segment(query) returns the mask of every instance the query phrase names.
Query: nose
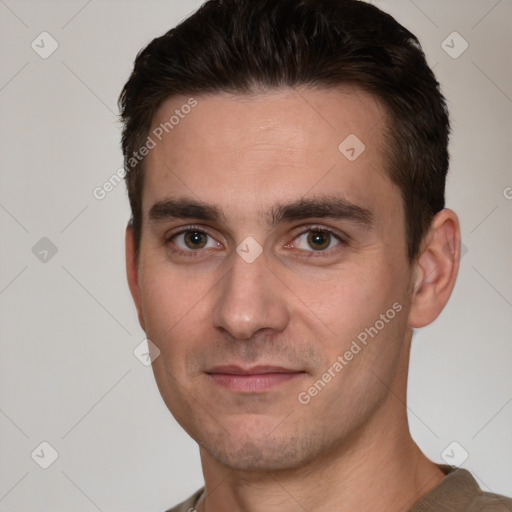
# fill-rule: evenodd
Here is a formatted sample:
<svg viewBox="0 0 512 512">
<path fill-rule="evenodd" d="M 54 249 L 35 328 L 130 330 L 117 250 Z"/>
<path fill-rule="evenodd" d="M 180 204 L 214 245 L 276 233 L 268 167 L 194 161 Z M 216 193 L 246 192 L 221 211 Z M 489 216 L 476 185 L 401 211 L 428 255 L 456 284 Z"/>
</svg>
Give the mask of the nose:
<svg viewBox="0 0 512 512">
<path fill-rule="evenodd" d="M 264 252 L 250 264 L 236 253 L 232 255 L 233 261 L 232 266 L 219 284 L 217 291 L 218 295 L 212 317 L 214 327 L 226 330 L 233 337 L 238 340 L 248 340 L 258 331 L 263 329 L 279 332 L 284 330 L 289 321 L 289 313 L 286 302 L 286 287 L 276 275 L 275 271 L 268 267 Z"/>
</svg>

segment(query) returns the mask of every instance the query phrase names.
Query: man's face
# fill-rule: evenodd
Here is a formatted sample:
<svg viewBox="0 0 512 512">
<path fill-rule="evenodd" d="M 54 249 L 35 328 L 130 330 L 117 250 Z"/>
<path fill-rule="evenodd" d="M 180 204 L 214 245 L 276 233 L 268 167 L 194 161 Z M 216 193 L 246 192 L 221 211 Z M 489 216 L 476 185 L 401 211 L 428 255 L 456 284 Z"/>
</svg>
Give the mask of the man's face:
<svg viewBox="0 0 512 512">
<path fill-rule="evenodd" d="M 310 89 L 273 91 L 249 97 L 228 95 L 196 96 L 197 106 L 183 109 L 189 98 L 175 97 L 165 102 L 154 117 L 151 131 L 180 111 L 180 119 L 160 140 L 149 132 L 156 144 L 146 158 L 143 198 L 143 224 L 135 298 L 146 335 L 162 352 L 152 365 L 164 402 L 185 430 L 215 459 L 237 469 L 272 469 L 297 467 L 333 449 L 343 449 L 344 443 L 366 424 L 383 421 L 391 389 L 401 394 L 408 347 L 411 332 L 407 325 L 412 272 L 407 262 L 403 207 L 399 191 L 386 177 L 384 155 L 384 110 L 372 96 L 347 87 L 344 91 Z M 210 209 L 193 208 L 195 202 Z"/>
</svg>

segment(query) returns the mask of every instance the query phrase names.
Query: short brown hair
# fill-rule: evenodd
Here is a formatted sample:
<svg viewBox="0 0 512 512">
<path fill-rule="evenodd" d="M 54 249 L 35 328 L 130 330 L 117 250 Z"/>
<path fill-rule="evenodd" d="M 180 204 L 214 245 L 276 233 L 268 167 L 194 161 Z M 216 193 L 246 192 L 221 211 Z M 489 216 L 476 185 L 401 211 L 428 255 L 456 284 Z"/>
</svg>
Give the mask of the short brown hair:
<svg viewBox="0 0 512 512">
<path fill-rule="evenodd" d="M 354 85 L 378 98 L 389 114 L 385 134 L 388 141 L 387 173 L 393 183 L 399 187 L 404 204 L 408 261 L 412 262 L 418 254 L 421 242 L 435 214 L 444 208 L 445 181 L 449 163 L 448 144 L 450 128 L 446 103 L 436 79 L 428 65 L 418 39 L 392 17 L 370 4 L 357 0 L 208 0 L 192 15 L 163 35 L 155 39 L 136 56 L 134 69 L 118 100 L 123 123 L 122 144 L 137 256 L 139 251 L 142 223 L 143 159 L 132 157 L 146 141 L 154 114 L 163 101 L 173 96 L 220 92 L 249 94 L 258 89 L 305 86 L 334 88 L 346 84 Z"/>
</svg>

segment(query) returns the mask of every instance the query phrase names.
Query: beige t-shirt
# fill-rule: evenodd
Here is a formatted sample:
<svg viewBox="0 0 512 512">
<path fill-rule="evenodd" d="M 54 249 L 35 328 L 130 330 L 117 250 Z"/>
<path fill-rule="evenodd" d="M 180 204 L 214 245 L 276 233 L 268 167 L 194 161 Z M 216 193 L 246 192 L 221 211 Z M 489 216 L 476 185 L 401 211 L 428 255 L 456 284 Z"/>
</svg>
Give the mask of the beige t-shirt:
<svg viewBox="0 0 512 512">
<path fill-rule="evenodd" d="M 445 478 L 434 488 L 417 501 L 408 512 L 512 512 L 512 498 L 482 491 L 474 478 L 469 471 L 446 465 L 437 465 L 446 474 Z M 166 512 L 195 512 L 195 506 L 204 491 L 203 487 L 187 500 L 173 508 Z"/>
</svg>

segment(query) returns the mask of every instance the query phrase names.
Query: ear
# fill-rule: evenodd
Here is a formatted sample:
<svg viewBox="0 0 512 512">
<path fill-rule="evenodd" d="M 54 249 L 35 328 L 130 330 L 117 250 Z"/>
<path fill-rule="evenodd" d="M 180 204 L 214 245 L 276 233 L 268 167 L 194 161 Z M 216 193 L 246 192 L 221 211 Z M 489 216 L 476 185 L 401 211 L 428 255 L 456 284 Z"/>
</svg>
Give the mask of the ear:
<svg viewBox="0 0 512 512">
<path fill-rule="evenodd" d="M 429 232 L 425 237 L 421 252 L 414 265 L 414 286 L 412 292 L 412 300 L 408 320 L 409 327 L 417 328 L 426 326 L 435 320 L 444 308 L 453 290 L 458 272 L 460 259 L 460 229 L 457 215 L 451 209 L 443 209 L 434 216 Z"/>
<path fill-rule="evenodd" d="M 135 242 L 132 224 L 128 224 L 125 235 L 125 246 L 126 266 L 127 278 L 130 291 L 136 307 L 139 321 L 141 327 L 145 332 L 145 325 L 141 305 L 138 270 L 138 266 L 135 251 Z"/>
</svg>

